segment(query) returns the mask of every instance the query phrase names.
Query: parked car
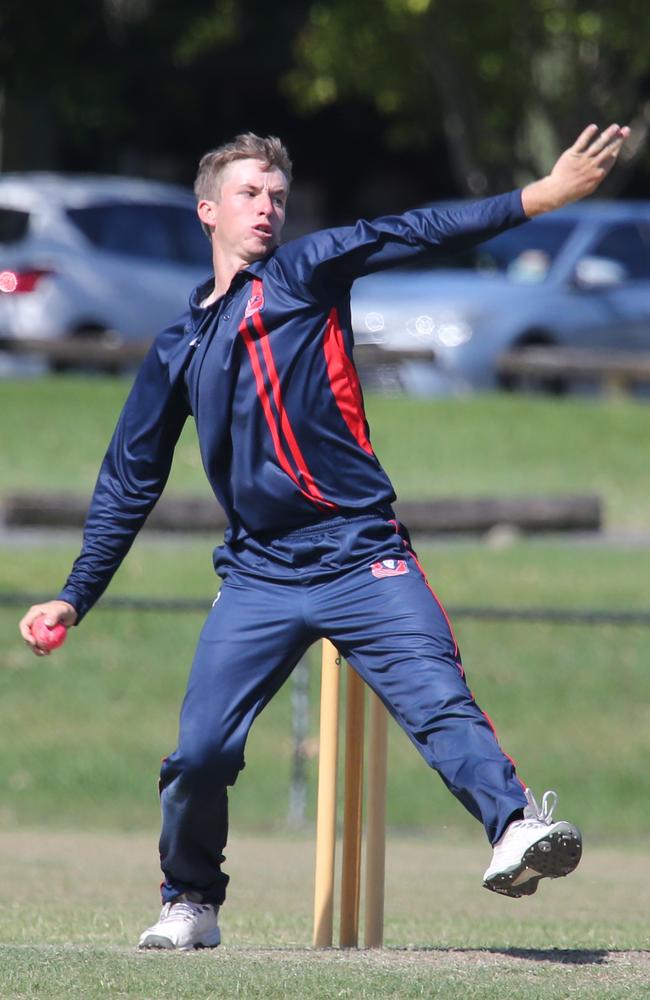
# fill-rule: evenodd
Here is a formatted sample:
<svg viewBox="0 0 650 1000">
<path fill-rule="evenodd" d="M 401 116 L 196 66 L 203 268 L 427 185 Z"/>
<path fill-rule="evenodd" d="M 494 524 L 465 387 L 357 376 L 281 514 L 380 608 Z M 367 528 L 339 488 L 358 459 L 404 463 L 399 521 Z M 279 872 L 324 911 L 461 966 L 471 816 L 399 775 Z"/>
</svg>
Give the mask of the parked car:
<svg viewBox="0 0 650 1000">
<path fill-rule="evenodd" d="M 546 345 L 650 351 L 650 202 L 589 200 L 542 216 L 489 240 L 472 251 L 455 257 L 428 256 L 415 266 L 367 276 L 353 285 L 352 320 L 357 345 L 375 345 L 372 358 L 385 361 L 383 380 L 389 388 L 401 388 L 415 393 L 446 394 L 511 385 L 497 372 L 500 354 L 532 345 Z M 382 371 L 374 367 L 375 384 Z M 356 352 L 361 366 L 365 351 Z"/>
<path fill-rule="evenodd" d="M 121 177 L 70 176 L 42 173 L 15 174 L 0 177 L 0 341 L 6 346 L 21 338 L 59 339 L 77 335 L 110 336 L 127 342 L 146 341 L 185 308 L 191 288 L 210 272 L 210 247 L 197 218 L 193 193 L 179 186 Z"/>
</svg>

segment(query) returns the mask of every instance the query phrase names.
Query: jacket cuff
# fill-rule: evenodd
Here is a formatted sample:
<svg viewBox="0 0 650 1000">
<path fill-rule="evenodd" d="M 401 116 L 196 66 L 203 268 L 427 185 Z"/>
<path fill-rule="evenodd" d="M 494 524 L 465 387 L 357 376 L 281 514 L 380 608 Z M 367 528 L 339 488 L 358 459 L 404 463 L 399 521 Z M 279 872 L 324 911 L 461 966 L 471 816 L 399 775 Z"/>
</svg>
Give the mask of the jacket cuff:
<svg viewBox="0 0 650 1000">
<path fill-rule="evenodd" d="M 66 602 L 73 606 L 77 614 L 77 618 L 75 625 L 79 624 L 94 602 L 90 600 L 84 599 L 82 595 L 78 592 L 69 588 L 65 588 L 57 595 L 56 599 Z"/>
</svg>

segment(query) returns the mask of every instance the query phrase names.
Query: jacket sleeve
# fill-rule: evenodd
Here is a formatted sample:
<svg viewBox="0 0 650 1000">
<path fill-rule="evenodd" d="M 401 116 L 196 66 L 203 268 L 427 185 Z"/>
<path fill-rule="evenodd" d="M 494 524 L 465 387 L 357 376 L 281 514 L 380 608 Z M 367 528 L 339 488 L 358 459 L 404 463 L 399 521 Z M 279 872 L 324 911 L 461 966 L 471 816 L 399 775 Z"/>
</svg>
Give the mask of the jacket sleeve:
<svg viewBox="0 0 650 1000">
<path fill-rule="evenodd" d="M 460 250 L 473 246 L 526 221 L 521 200 L 521 190 L 478 201 L 448 206 L 434 206 L 409 211 L 401 215 L 381 217 L 372 221 L 360 220 L 353 226 L 320 231 L 291 242 L 280 248 L 279 257 L 288 278 L 317 296 L 329 285 L 348 286 L 356 279 L 376 271 L 403 263 L 427 252 Z"/>
<path fill-rule="evenodd" d="M 123 409 L 100 469 L 85 524 L 82 549 L 58 598 L 75 606 L 79 622 L 102 594 L 130 548 L 139 530 L 161 494 L 169 476 L 174 450 L 189 411 L 183 391 L 183 364 L 179 362 L 179 341 L 183 328 L 182 323 L 163 332 L 155 341 L 142 364 Z"/>
</svg>

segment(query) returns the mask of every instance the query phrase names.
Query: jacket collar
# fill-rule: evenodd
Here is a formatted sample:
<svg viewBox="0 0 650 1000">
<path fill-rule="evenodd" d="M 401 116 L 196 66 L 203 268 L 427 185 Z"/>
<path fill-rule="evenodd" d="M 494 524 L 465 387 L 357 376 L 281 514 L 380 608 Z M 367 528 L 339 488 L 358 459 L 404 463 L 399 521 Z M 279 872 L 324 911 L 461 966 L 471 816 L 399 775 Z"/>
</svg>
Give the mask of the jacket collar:
<svg viewBox="0 0 650 1000">
<path fill-rule="evenodd" d="M 233 291 L 237 286 L 241 287 L 246 282 L 263 275 L 265 269 L 275 251 L 272 251 L 263 258 L 253 262 L 247 267 L 237 272 L 234 276 L 227 293 Z M 214 286 L 214 274 L 195 287 L 191 293 L 189 303 L 192 319 L 195 323 L 204 315 L 204 310 L 201 304 L 209 295 Z"/>
</svg>

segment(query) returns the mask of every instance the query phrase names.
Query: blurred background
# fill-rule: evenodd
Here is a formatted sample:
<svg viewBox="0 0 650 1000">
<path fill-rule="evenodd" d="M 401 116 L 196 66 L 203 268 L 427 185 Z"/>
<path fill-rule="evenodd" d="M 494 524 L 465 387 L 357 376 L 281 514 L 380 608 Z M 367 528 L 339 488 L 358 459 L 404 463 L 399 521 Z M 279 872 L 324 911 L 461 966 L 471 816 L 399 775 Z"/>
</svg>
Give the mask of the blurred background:
<svg viewBox="0 0 650 1000">
<path fill-rule="evenodd" d="M 539 175 L 587 122 L 625 121 L 635 129 L 626 167 L 616 172 L 610 191 L 643 197 L 650 169 L 647 152 L 641 151 L 650 112 L 648 10 L 640 0 L 623 0 L 619 3 L 540 0 L 444 4 L 430 0 L 401 0 L 309 3 L 287 0 L 270 7 L 260 2 L 189 0 L 181 6 L 164 0 L 71 0 L 64 13 L 39 0 L 29 7 L 7 0 L 0 16 L 0 71 L 2 78 L 2 171 L 44 170 L 118 173 L 191 184 L 200 154 L 245 129 L 283 136 L 296 162 L 295 212 L 303 211 L 328 224 L 365 214 L 394 211 L 437 197 L 480 195 L 508 188 Z"/>
<path fill-rule="evenodd" d="M 647 391 L 650 380 L 650 209 L 644 201 L 650 179 L 650 11 L 644 2 L 375 0 L 302 2 L 123 0 L 4 3 L 0 13 L 0 497 L 4 519 L 0 531 L 0 730 L 3 734 L 0 822 L 5 828 L 156 830 L 158 760 L 174 747 L 177 715 L 196 634 L 217 587 L 209 559 L 222 531 L 204 481 L 192 428 L 181 439 L 168 492 L 182 513 L 144 531 L 119 573 L 107 598 L 50 660 L 35 660 L 17 638 L 16 621 L 27 604 L 56 594 L 80 545 L 80 526 L 98 466 L 139 357 L 154 331 L 179 312 L 193 283 L 209 269 L 208 247 L 194 218 L 191 188 L 199 155 L 244 130 L 281 135 L 291 151 L 295 172 L 287 236 L 425 203 L 497 193 L 540 176 L 589 121 L 628 123 L 634 133 L 600 200 L 529 225 L 463 259 L 425 260 L 413 270 L 358 283 L 353 292 L 355 333 L 375 448 L 405 502 L 417 505 L 416 546 L 433 584 L 453 613 L 471 684 L 535 792 L 556 786 L 565 811 L 595 839 L 648 842 L 650 482 L 647 457 Z M 317 746 L 318 650 L 258 722 L 248 750 L 248 767 L 233 795 L 233 826 L 256 831 L 312 830 Z M 483 837 L 393 726 L 388 823 L 393 830 Z M 192 535 L 179 531 L 189 509 L 213 512 L 214 527 L 197 518 Z"/>
<path fill-rule="evenodd" d="M 593 204 L 556 215 L 484 246 L 472 256 L 424 259 L 418 269 L 365 280 L 355 286 L 353 323 L 367 387 L 428 395 L 508 387 L 532 380 L 556 391 L 602 377 L 605 358 L 566 355 L 575 348 L 631 353 L 646 348 L 650 308 L 650 208 L 643 202 L 650 170 L 646 135 L 650 118 L 648 14 L 645 4 L 540 0 L 445 4 L 431 0 L 389 0 L 379 3 L 283 2 L 276 5 L 192 0 L 182 6 L 161 0 L 104 0 L 90 5 L 73 0 L 64 14 L 40 0 L 29 8 L 8 0 L 0 15 L 0 371 L 64 371 L 84 365 L 114 372 L 132 368 L 157 329 L 184 308 L 188 289 L 209 269 L 208 247 L 195 220 L 190 189 L 200 154 L 245 130 L 283 136 L 294 159 L 295 173 L 286 236 L 446 199 L 480 196 L 513 188 L 543 174 L 588 122 L 628 122 L 634 130 L 619 164 Z M 636 358 L 615 359 L 639 383 Z"/>
</svg>

